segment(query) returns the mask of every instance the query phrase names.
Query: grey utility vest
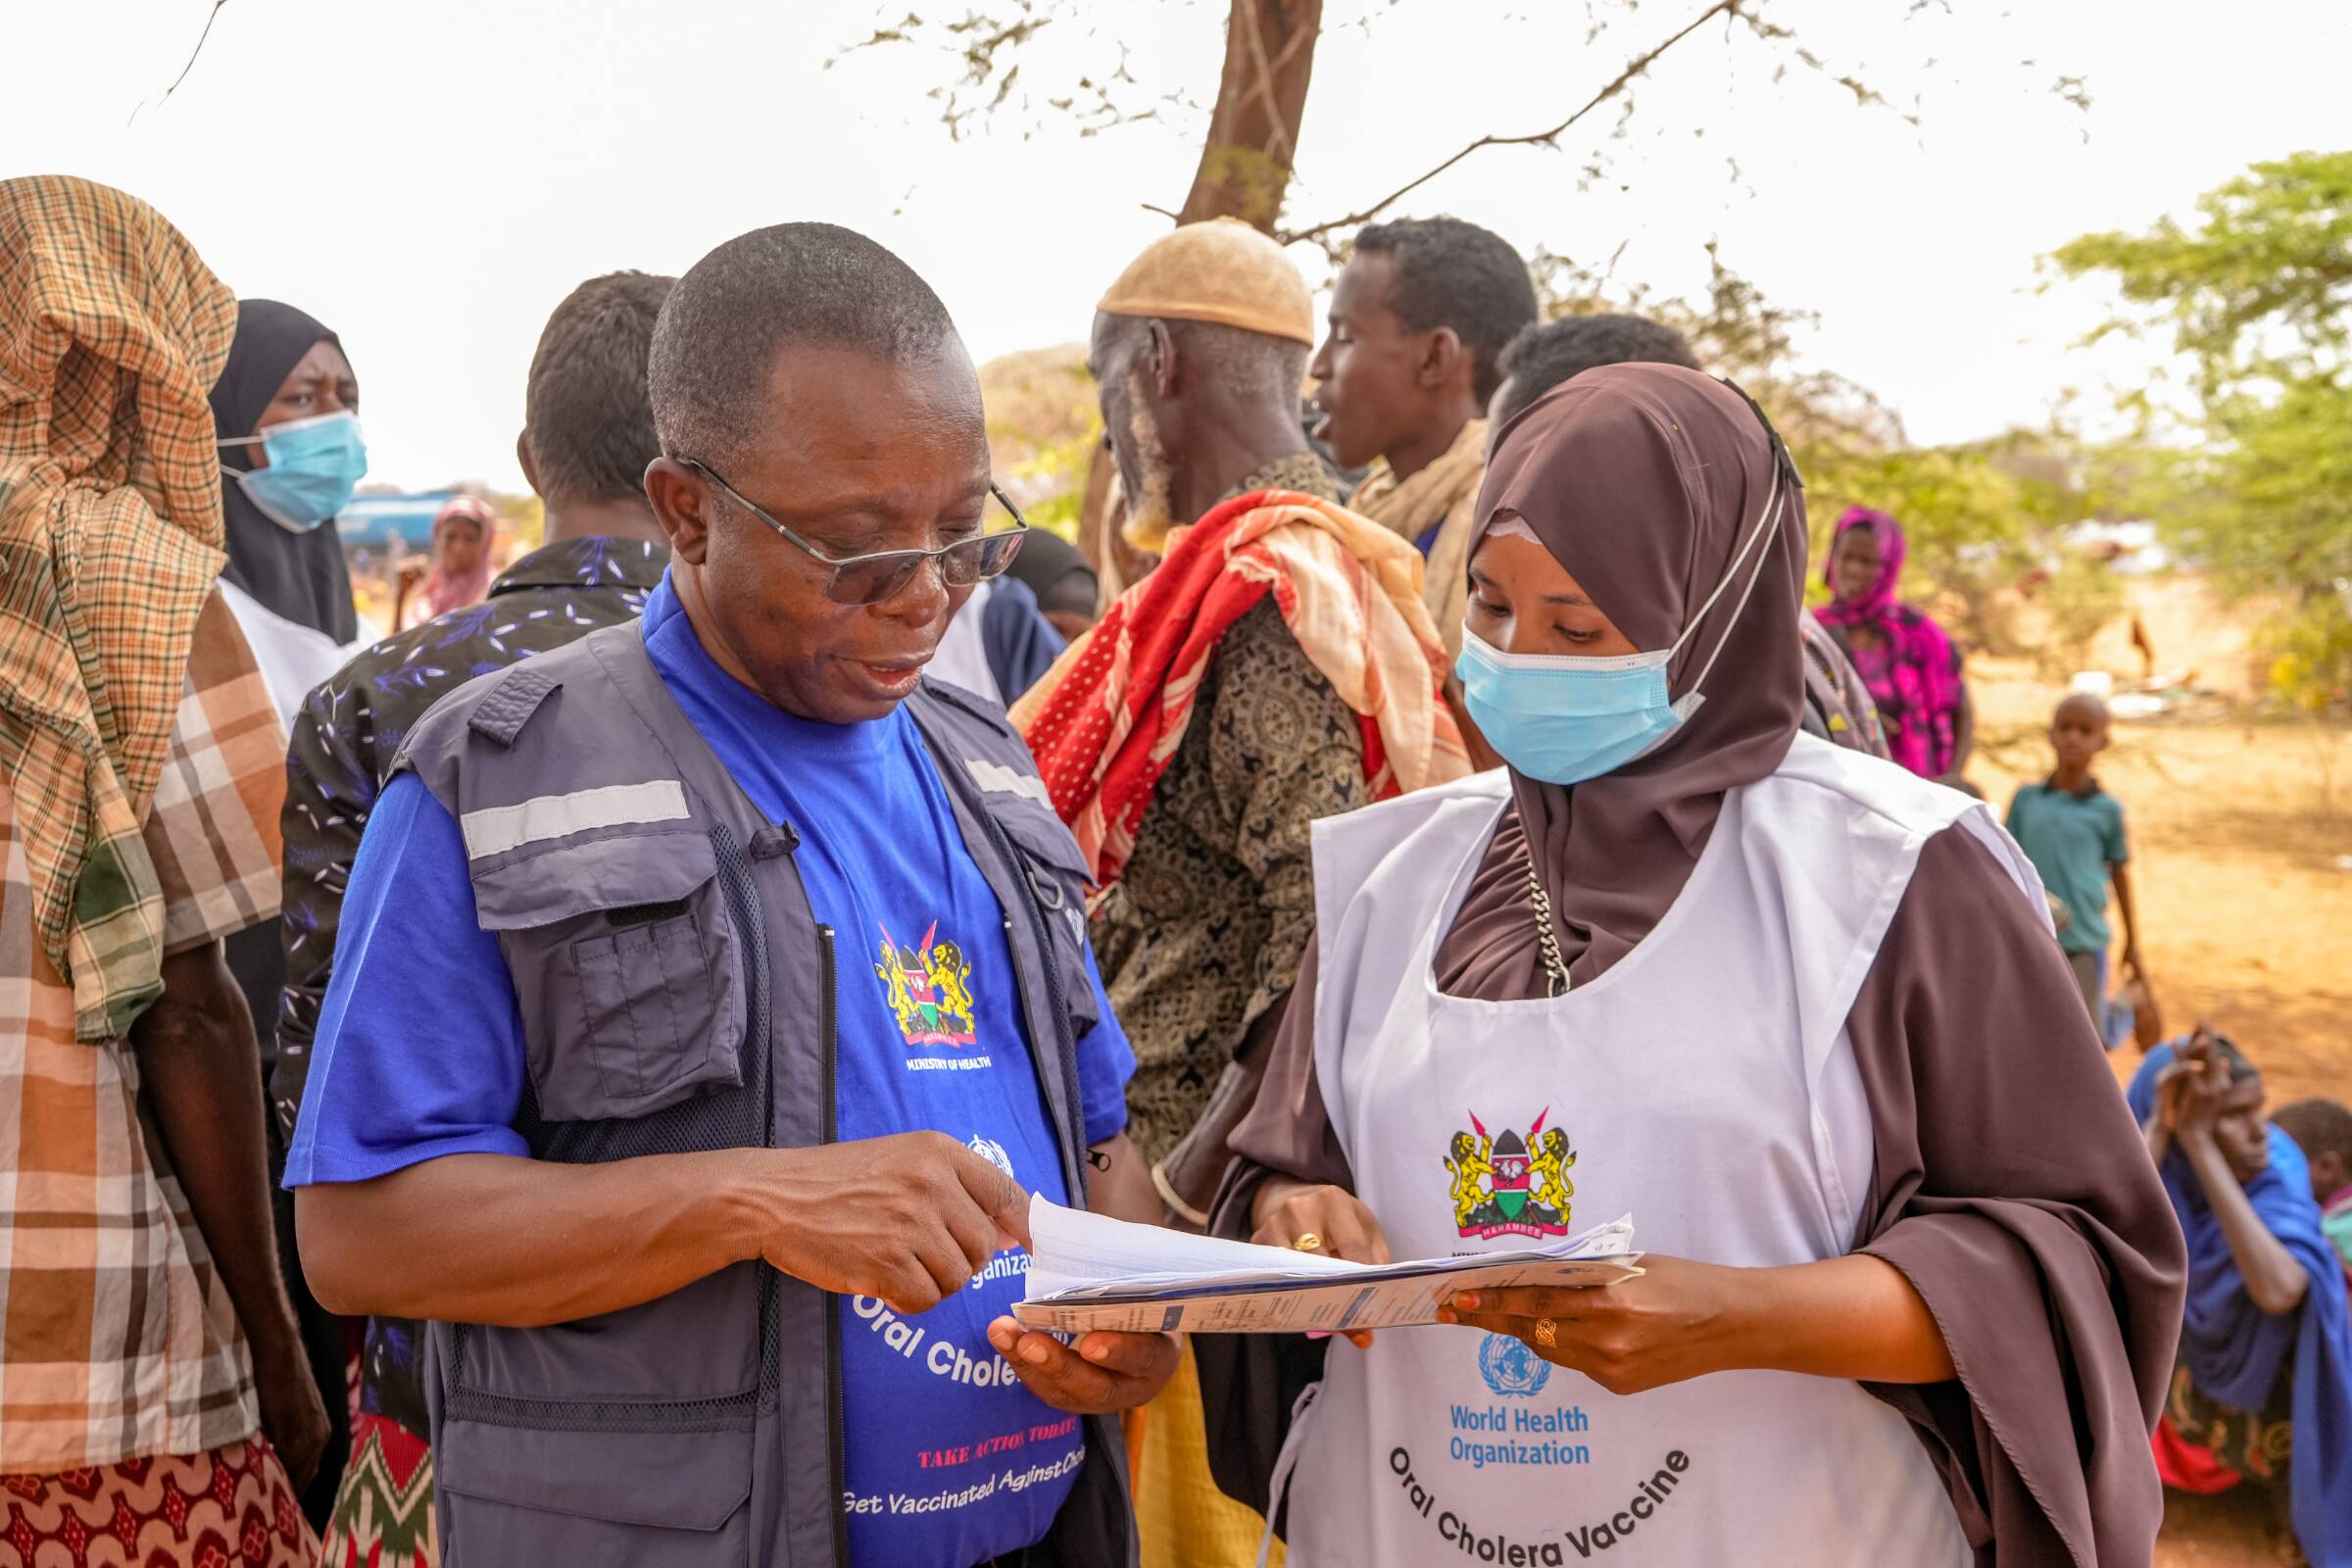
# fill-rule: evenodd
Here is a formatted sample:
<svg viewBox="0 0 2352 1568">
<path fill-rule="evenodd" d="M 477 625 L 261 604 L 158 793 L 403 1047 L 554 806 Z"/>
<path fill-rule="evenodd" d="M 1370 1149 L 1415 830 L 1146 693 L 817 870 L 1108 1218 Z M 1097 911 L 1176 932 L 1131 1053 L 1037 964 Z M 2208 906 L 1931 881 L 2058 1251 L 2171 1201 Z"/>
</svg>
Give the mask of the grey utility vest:
<svg viewBox="0 0 2352 1568">
<path fill-rule="evenodd" d="M 662 1152 L 821 1145 L 835 1135 L 834 932 L 815 923 L 794 860 L 795 827 L 763 819 L 664 688 L 634 625 L 619 625 L 474 681 L 441 703 L 413 732 L 399 757 L 463 826 L 481 927 L 497 933 L 519 1002 L 529 1069 L 517 1125 L 536 1158 L 584 1164 Z M 752 1260 L 629 1310 L 539 1329 L 432 1324 L 426 1365 L 440 1525 L 448 1568 L 509 1568 L 521 1564 L 847 1568 L 837 1303 L 817 1289 Z M 1032 1060 L 1073 1195 L 1087 1190 L 1075 1042 L 1097 1020 L 1084 961 L 1083 862 L 1023 744 L 1000 712 L 951 688 L 926 683 L 907 704 L 947 787 L 965 843 L 1004 910 Z M 1034 1563 L 1115 1568 L 1137 1557 L 1122 1446 L 1113 1422 L 1093 1418 L 1077 1485 Z"/>
</svg>

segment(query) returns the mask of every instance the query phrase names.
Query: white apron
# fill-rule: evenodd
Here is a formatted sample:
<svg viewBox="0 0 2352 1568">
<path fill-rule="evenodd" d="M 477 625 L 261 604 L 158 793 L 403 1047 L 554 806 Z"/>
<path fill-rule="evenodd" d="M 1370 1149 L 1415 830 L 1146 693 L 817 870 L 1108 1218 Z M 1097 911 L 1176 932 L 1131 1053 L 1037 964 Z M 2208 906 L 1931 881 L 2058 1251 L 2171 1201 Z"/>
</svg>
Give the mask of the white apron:
<svg viewBox="0 0 2352 1568">
<path fill-rule="evenodd" d="M 1802 735 L 1775 776 L 1733 793 L 1684 891 L 1648 937 L 1598 978 L 1559 999 L 1494 1003 L 1440 995 L 1432 962 L 1509 795 L 1495 773 L 1318 824 L 1314 851 L 1322 951 L 1315 1032 L 1322 1093 L 1358 1186 L 1398 1257 L 1468 1252 L 1577 1231 L 1630 1212 L 1644 1251 L 1741 1266 L 1793 1265 L 1849 1251 L 1873 1172 L 1872 1121 L 1843 1023 L 1929 835 L 1966 820 L 2040 906 L 2033 870 L 1980 803 Z M 1764 1372 L 1723 1373 L 1626 1397 L 1536 1357 L 1519 1342 L 1463 1327 L 1383 1332 L 1367 1352 L 1334 1340 L 1326 1376 L 1292 1435 L 1289 1546 L 1297 1568 L 1482 1563 L 1966 1565 L 1972 1557 L 1942 1486 L 1906 1420 L 1850 1382 Z"/>
<path fill-rule="evenodd" d="M 277 614 L 223 577 L 216 584 L 247 642 L 281 720 L 281 726 L 290 733 L 296 715 L 312 690 L 334 675 L 348 661 L 375 641 L 363 625 L 361 637 L 347 645 L 338 645 L 326 634 Z"/>
</svg>

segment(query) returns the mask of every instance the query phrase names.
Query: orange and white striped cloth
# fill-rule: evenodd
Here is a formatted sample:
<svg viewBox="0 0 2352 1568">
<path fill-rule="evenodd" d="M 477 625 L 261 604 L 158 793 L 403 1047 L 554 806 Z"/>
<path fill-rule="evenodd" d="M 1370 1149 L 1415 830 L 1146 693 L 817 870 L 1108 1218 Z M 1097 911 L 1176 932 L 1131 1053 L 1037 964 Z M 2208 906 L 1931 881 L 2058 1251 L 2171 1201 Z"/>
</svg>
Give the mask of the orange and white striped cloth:
<svg viewBox="0 0 2352 1568">
<path fill-rule="evenodd" d="M 39 946 L 19 782 L 0 769 L 0 1475 L 61 1474 L 162 1455 L 193 1455 L 244 1444 L 260 1425 L 250 1358 L 231 1298 L 161 1141 L 148 1136 L 136 1050 L 127 1035 L 96 1046 L 75 1039 L 75 994 Z M 139 841 L 159 882 L 159 949 L 171 955 L 200 947 L 278 913 L 285 741 L 268 688 L 228 607 L 217 594 L 204 603 L 182 662 L 180 693 Z"/>
<path fill-rule="evenodd" d="M 1186 731 L 1199 686 L 1225 630 L 1270 593 L 1301 650 L 1362 721 L 1366 785 L 1375 800 L 1461 777 L 1471 770 L 1458 729 L 1443 699 L 1444 648 L 1422 597 L 1422 563 L 1414 547 L 1376 522 L 1328 501 L 1292 491 L 1268 490 L 1244 495 L 1215 507 L 1196 525 L 1171 532 L 1163 564 L 1124 595 L 1013 710 L 1012 717 L 1034 751 L 1057 811 L 1075 834 L 1099 889 L 1116 881 L 1133 851 L 1138 826 Z"/>
</svg>

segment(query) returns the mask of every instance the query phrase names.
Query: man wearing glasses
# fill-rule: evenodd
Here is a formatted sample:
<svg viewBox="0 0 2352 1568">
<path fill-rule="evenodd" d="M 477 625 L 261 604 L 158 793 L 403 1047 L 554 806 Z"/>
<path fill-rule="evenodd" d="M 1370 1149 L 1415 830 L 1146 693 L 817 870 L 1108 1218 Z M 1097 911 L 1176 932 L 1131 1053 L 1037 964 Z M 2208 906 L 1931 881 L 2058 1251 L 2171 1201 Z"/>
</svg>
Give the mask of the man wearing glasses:
<svg viewBox="0 0 2352 1568">
<path fill-rule="evenodd" d="M 416 726 L 361 842 L 289 1170 L 313 1287 L 336 1308 L 432 1319 L 428 1379 L 445 1561 L 454 1568 L 523 1562 L 1116 1565 L 1136 1551 L 1114 1413 L 1155 1394 L 1177 1359 L 1160 1335 L 1022 1336 L 1004 1315 L 1021 1291 L 1029 1195 L 1134 1214 L 1155 1207 L 1122 1127 L 1131 1056 L 1086 946 L 1083 859 L 1000 710 L 923 676 L 953 614 L 1019 550 L 1022 524 L 991 480 L 976 375 L 938 297 L 889 251 L 828 224 L 786 224 L 726 243 L 682 277 L 658 321 L 648 380 L 662 450 L 645 483 L 674 559 L 642 616 L 462 688 Z"/>
</svg>

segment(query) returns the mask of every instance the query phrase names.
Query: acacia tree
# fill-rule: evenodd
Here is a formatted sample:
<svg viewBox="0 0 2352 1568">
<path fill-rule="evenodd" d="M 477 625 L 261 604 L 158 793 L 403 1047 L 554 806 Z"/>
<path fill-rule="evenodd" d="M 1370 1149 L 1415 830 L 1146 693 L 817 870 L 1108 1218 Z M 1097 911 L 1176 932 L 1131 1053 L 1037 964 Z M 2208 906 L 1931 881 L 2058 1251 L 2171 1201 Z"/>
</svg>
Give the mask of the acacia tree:
<svg viewBox="0 0 2352 1568">
<path fill-rule="evenodd" d="M 1855 71 L 1836 65 L 1783 19 L 1788 0 L 1677 0 L 1680 11 L 1640 35 L 1640 46 L 1549 125 L 1481 134 L 1349 212 L 1299 221 L 1286 214 L 1302 134 L 1318 40 L 1333 27 L 1371 27 L 1396 0 L 1360 0 L 1353 18 L 1327 19 L 1325 0 L 1224 0 L 1224 52 L 1213 106 L 1205 110 L 1183 86 L 1142 81 L 1105 7 L 1088 0 L 965 0 L 961 16 L 906 12 L 843 52 L 892 46 L 942 49 L 956 63 L 953 77 L 932 90 L 950 135 L 959 138 L 985 123 L 1017 122 L 1023 138 L 1054 131 L 1094 137 L 1140 125 L 1206 121 L 1200 156 L 1181 204 L 1142 203 L 1177 222 L 1233 216 L 1288 244 L 1312 243 L 1336 264 L 1356 232 L 1466 160 L 1499 149 L 1566 150 L 1572 132 L 1606 107 L 1615 115 L 1580 142 L 1579 183 L 1585 187 L 1608 176 L 1608 144 L 1625 140 L 1634 122 L 1636 88 L 1666 55 L 1709 34 L 1758 46 L 1776 82 L 1793 74 L 1814 76 L 1856 103 L 1917 125 L 1916 108 L 1899 108 Z M 1741 376 L 1817 462 L 1882 456 L 1901 445 L 1891 414 L 1848 382 L 1792 368 L 1787 333 L 1802 313 L 1775 312 L 1741 279 L 1718 266 L 1707 302 L 1683 310 L 1715 363 Z M 1636 0 L 1582 0 L 1589 48 L 1615 50 L 1620 30 L 1648 26 L 1658 11 Z M 1102 559 L 1101 522 L 1111 467 L 1091 445 L 1076 536 L 1090 559 Z M 1030 70 L 1049 31 L 1079 38 L 1092 65 L 1041 88 Z M 1931 535 L 1953 543 L 1948 563 L 1958 582 L 1960 541 L 2008 508 L 1970 503 Z M 2061 74 L 2050 90 L 2080 111 L 2089 105 L 2082 79 Z M 1562 258 L 1539 259 L 1562 285 L 1574 268 Z M 1910 0 L 1908 14 L 1950 6 L 1950 0 Z M 1971 581 L 1987 575 L 1980 550 Z M 1130 0 L 1122 16 L 1132 24 L 1139 0 Z"/>
<path fill-rule="evenodd" d="M 2081 667 L 2093 634 L 2122 608 L 2120 585 L 2064 544 L 2063 535 L 2075 523 L 2112 509 L 2110 474 L 2061 435 L 2018 429 L 1984 441 L 1930 448 L 1912 446 L 1896 414 L 1871 390 L 1838 371 L 1805 363 L 1796 343 L 1818 314 L 1774 301 L 1708 246 L 1708 286 L 1694 298 L 1665 297 L 1543 250 L 1531 262 L 1545 318 L 1632 312 L 1672 326 L 1686 338 L 1702 368 L 1736 382 L 1764 408 L 1803 473 L 1814 564 L 1823 561 L 1834 520 L 1849 506 L 1864 505 L 1890 513 L 1904 524 L 1910 548 L 1906 594 L 1936 600 L 1968 648 L 2005 654 L 2023 651 L 2016 619 L 2020 584 L 2032 584 L 2047 626 L 2042 648 L 2054 673 Z"/>
<path fill-rule="evenodd" d="M 1777 75 L 1796 70 L 1818 74 L 1864 106 L 1886 109 L 1916 124 L 1915 114 L 1897 109 L 1858 75 L 1826 60 L 1773 14 L 1783 0 L 1690 0 L 1687 14 L 1652 36 L 1591 93 L 1548 126 L 1484 134 L 1350 212 L 1298 223 L 1284 220 L 1300 143 L 1317 46 L 1327 27 L 1324 0 L 1226 0 L 1223 61 L 1195 173 L 1180 205 L 1142 204 L 1181 223 L 1230 216 L 1250 222 L 1283 243 L 1313 243 L 1336 263 L 1355 231 L 1455 166 L 1492 148 L 1562 149 L 1569 132 L 1605 106 L 1616 105 L 1619 116 L 1603 141 L 1627 136 L 1636 85 L 1663 56 L 1719 23 L 1727 40 L 1744 35 L 1768 48 Z M 956 63 L 953 77 L 931 90 L 949 134 L 959 139 L 982 124 L 1018 121 L 1024 139 L 1053 126 L 1089 137 L 1139 124 L 1200 119 L 1203 107 L 1182 85 L 1149 85 L 1135 75 L 1129 50 L 1089 0 L 970 0 L 956 17 L 910 10 L 836 54 L 904 46 L 940 50 Z M 1097 61 L 1068 79 L 1040 86 L 1027 73 L 1038 39 L 1051 28 L 1083 37 Z M 1111 468 L 1096 451 L 1087 474 L 1078 542 L 1092 559 L 1101 556 L 1100 523 Z M 1588 43 L 1597 49 L 1614 24 L 1639 20 L 1640 0 L 1585 0 Z M 1587 184 L 1605 175 L 1605 161 L 1592 147 L 1580 174 Z M 2081 81 L 2062 77 L 2057 90 L 2082 104 Z M 1371 26 L 1377 8 L 1340 24 Z M 1938 0 L 1912 0 L 1914 12 Z"/>
<path fill-rule="evenodd" d="M 1271 232 L 1292 178 L 1323 13 L 1322 0 L 1232 0 L 1218 92 L 1195 177 L 1176 218 L 1181 223 L 1234 216 Z"/>
<path fill-rule="evenodd" d="M 2174 442 L 2142 492 L 2147 506 L 2184 553 L 2213 566 L 2226 590 L 2287 597 L 2291 612 L 2273 631 L 2274 682 L 2290 696 L 2317 706 L 2352 694 L 2352 151 L 2301 154 L 2262 164 L 2200 198 L 2193 227 L 2166 218 L 2143 232 L 2087 234 L 2056 252 L 2054 263 L 2071 275 L 2111 275 L 2130 310 L 2105 329 L 2169 334 L 2192 369 L 2183 401 L 2167 404 L 2160 386 L 2126 400 L 2151 435 Z"/>
<path fill-rule="evenodd" d="M 1873 86 L 1820 55 L 1774 14 L 1786 0 L 1690 0 L 1689 13 L 1646 42 L 1588 98 L 1548 127 L 1483 134 L 1356 211 L 1302 223 L 1285 224 L 1284 211 L 1296 167 L 1318 41 L 1326 30 L 1324 0 L 1226 0 L 1224 58 L 1194 178 L 1181 205 L 1143 204 L 1181 222 L 1233 216 L 1286 243 L 1314 242 L 1336 257 L 1351 232 L 1457 164 L 1492 147 L 1561 148 L 1568 132 L 1606 104 L 1630 109 L 1631 90 L 1662 57 L 1714 23 L 1770 47 L 1778 73 L 1798 70 L 1820 74 L 1865 106 L 1894 109 Z M 1135 77 L 1129 48 L 1102 22 L 1102 7 L 1085 0 L 969 0 L 960 17 L 909 11 L 841 52 L 912 44 L 942 50 L 957 64 L 955 78 L 932 91 L 950 134 L 960 138 L 981 122 L 1027 115 L 1032 131 L 1056 115 L 1090 137 L 1125 125 L 1198 116 L 1202 106 L 1181 86 L 1153 88 Z M 1102 52 L 1101 66 L 1041 89 L 1024 76 L 1031 45 L 1050 28 L 1081 32 Z M 1642 0 L 1585 0 L 1588 43 L 1597 48 L 1612 27 L 1637 16 Z M 2081 102 L 2081 80 L 2061 77 L 2058 90 Z M 1371 26 L 1377 9 L 1342 24 Z M 1949 0 L 1911 0 L 1914 12 Z M 1584 170 L 1588 180 L 1603 172 L 1594 161 Z M 1622 138 L 1628 122 L 1622 115 L 1611 135 Z"/>
</svg>

